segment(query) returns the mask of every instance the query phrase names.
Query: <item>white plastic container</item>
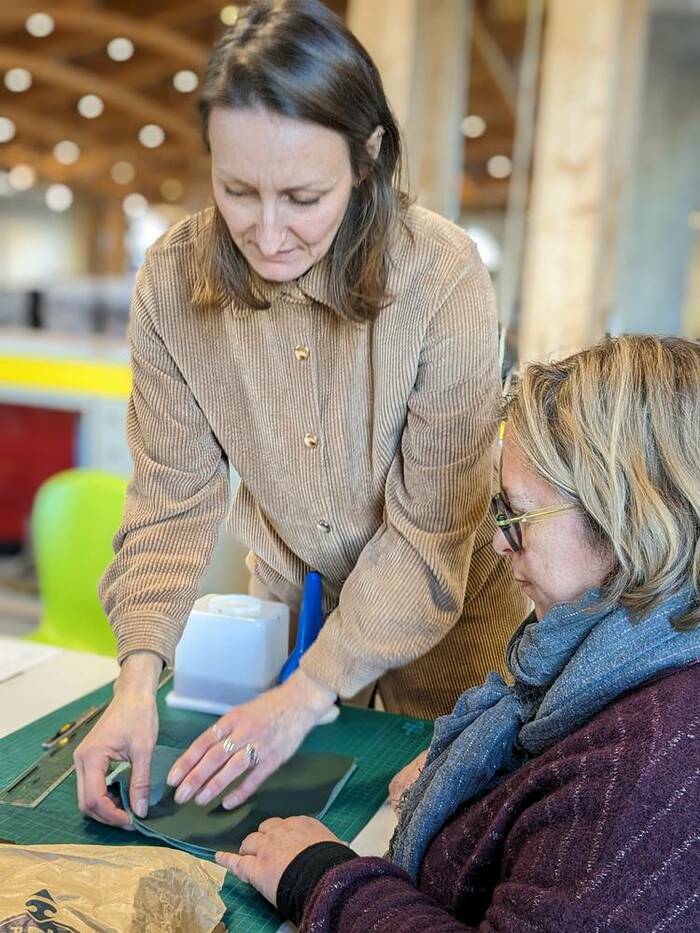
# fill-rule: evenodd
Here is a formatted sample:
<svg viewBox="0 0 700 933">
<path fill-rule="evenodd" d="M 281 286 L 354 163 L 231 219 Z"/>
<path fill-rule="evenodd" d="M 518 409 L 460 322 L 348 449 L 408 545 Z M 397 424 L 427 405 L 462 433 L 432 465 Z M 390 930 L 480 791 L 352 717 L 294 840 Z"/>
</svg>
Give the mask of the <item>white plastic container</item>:
<svg viewBox="0 0 700 933">
<path fill-rule="evenodd" d="M 206 595 L 196 601 L 176 650 L 173 689 L 165 698 L 168 705 L 212 714 L 224 713 L 232 706 L 248 701 L 275 684 L 288 654 L 289 610 L 285 604 L 265 601 L 250 596 L 237 594 L 219 595 Z"/>
</svg>

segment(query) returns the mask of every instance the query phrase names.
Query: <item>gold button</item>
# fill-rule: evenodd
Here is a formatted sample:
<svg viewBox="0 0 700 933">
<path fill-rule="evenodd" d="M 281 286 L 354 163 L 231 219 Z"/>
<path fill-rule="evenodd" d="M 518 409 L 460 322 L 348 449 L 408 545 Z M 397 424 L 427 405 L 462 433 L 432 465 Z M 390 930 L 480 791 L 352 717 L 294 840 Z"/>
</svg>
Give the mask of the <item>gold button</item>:
<svg viewBox="0 0 700 933">
<path fill-rule="evenodd" d="M 317 527 L 319 531 L 326 533 L 331 533 L 331 525 L 327 520 L 323 519 L 317 522 Z"/>
<path fill-rule="evenodd" d="M 308 360 L 310 356 L 310 349 L 306 346 L 300 344 L 295 347 L 295 355 L 298 362 L 304 362 Z"/>
<path fill-rule="evenodd" d="M 316 448 L 318 443 L 318 439 L 316 435 L 312 433 L 306 433 L 304 437 L 304 443 L 307 447 L 312 449 Z"/>
</svg>

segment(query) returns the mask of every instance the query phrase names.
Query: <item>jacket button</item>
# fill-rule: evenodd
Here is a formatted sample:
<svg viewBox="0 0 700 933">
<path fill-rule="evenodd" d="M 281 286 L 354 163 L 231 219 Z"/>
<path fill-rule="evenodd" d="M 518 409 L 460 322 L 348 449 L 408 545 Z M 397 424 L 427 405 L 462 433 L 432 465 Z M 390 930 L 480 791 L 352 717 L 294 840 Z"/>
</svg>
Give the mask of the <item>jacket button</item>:
<svg viewBox="0 0 700 933">
<path fill-rule="evenodd" d="M 324 533 L 331 533 L 331 526 L 329 522 L 324 519 L 317 521 L 317 526 L 318 530 Z"/>
<path fill-rule="evenodd" d="M 297 361 L 304 362 L 308 360 L 310 356 L 310 349 L 304 345 L 300 344 L 296 346 L 294 351 Z"/>
<path fill-rule="evenodd" d="M 316 435 L 312 433 L 306 433 L 304 437 L 304 443 L 308 448 L 313 449 L 317 447 L 318 443 L 318 439 Z"/>
</svg>

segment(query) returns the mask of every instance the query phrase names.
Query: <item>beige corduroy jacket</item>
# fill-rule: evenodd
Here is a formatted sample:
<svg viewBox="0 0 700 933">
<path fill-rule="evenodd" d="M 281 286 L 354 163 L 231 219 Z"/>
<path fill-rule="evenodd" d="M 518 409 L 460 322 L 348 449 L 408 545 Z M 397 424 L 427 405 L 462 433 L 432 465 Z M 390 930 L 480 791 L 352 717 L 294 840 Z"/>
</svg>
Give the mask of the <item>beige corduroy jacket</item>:
<svg viewBox="0 0 700 933">
<path fill-rule="evenodd" d="M 116 555 L 100 586 L 102 601 L 117 635 L 120 660 L 134 650 L 153 650 L 170 664 L 229 501 L 228 464 L 242 477 L 228 516 L 229 529 L 255 554 L 255 574 L 266 589 L 297 608 L 304 573 L 313 567 L 323 575 L 327 618 L 320 636 L 301 662 L 308 674 L 346 698 L 378 678 L 388 709 L 429 717 L 449 711 L 459 693 L 502 664 L 503 646 L 528 609 L 507 565 L 491 549 L 494 527 L 487 517 L 492 475 L 493 416 L 499 390 L 496 315 L 490 281 L 471 240 L 459 228 L 423 209 L 412 207 L 395 243 L 389 289 L 396 299 L 370 324 L 342 320 L 327 303 L 326 263 L 322 261 L 296 282 L 268 287 L 269 310 L 255 310 L 232 303 L 221 311 L 203 312 L 191 306 L 198 242 L 211 215 L 204 211 L 178 224 L 151 248 L 137 279 L 130 322 L 133 386 L 128 415 L 128 438 L 135 463 L 122 524 L 115 540 Z"/>
</svg>

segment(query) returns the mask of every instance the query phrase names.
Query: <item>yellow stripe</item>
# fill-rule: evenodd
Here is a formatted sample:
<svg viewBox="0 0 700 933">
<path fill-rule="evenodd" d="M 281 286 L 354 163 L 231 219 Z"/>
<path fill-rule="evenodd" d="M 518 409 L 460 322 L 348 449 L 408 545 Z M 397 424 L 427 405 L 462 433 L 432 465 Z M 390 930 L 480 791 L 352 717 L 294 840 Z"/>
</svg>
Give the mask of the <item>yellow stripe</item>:
<svg viewBox="0 0 700 933">
<path fill-rule="evenodd" d="M 128 397 L 131 389 L 131 372 L 127 363 L 94 363 L 76 360 L 69 360 L 50 358 L 0 356 L 0 385 L 18 389 L 30 389 L 68 394 L 122 399 Z"/>
</svg>

